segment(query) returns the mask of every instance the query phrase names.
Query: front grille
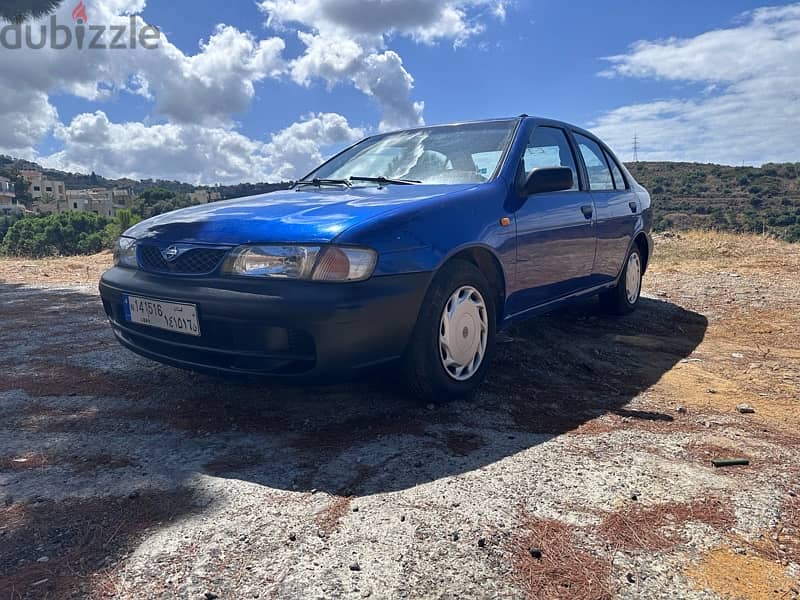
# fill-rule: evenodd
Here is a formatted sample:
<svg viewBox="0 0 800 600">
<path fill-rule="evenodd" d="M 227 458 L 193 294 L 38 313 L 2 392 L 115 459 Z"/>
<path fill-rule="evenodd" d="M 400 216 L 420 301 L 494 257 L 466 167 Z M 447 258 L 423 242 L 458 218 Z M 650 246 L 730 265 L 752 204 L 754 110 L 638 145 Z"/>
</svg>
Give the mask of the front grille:
<svg viewBox="0 0 800 600">
<path fill-rule="evenodd" d="M 140 245 L 138 249 L 140 266 L 145 270 L 162 273 L 182 274 L 193 275 L 210 273 L 216 269 L 222 261 L 227 251 L 226 249 L 193 248 L 185 251 L 172 261 L 168 261 L 163 257 L 161 249 L 155 246 Z"/>
</svg>

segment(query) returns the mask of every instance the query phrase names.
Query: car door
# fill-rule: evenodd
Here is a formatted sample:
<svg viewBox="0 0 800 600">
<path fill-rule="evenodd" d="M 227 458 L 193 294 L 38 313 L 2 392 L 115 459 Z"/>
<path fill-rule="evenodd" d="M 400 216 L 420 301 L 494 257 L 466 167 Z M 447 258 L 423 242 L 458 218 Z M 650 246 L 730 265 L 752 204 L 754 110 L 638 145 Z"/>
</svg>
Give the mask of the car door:
<svg viewBox="0 0 800 600">
<path fill-rule="evenodd" d="M 580 156 L 586 170 L 595 207 L 595 223 L 597 239 L 597 253 L 594 268 L 594 276 L 598 284 L 603 284 L 616 278 L 621 269 L 631 242 L 639 215 L 638 199 L 625 178 L 614 156 L 598 141 L 580 133 L 573 132 Z"/>
<path fill-rule="evenodd" d="M 564 129 L 552 126 L 538 126 L 532 132 L 518 169 L 518 180 L 515 189 L 520 190 L 529 173 L 535 168 L 564 166 L 573 170 L 574 184 L 571 190 L 536 194 L 526 198 L 518 197 L 519 207 L 515 212 L 517 239 L 517 259 L 514 289 L 508 300 L 508 312 L 513 315 L 578 291 L 586 286 L 592 274 L 596 243 L 593 225 L 593 205 L 591 193 L 585 189 L 578 172 L 575 151 Z"/>
</svg>

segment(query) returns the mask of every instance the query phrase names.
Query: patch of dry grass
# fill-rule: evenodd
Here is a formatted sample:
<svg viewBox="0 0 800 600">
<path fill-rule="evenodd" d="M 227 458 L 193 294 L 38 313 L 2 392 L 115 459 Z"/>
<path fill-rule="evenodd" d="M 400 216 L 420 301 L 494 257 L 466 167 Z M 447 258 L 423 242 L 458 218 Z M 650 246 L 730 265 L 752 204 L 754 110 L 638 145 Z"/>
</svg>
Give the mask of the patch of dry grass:
<svg viewBox="0 0 800 600">
<path fill-rule="evenodd" d="M 48 451 L 49 452 L 31 452 L 17 456 L 5 457 L 0 457 L 0 471 L 22 471 L 44 469 L 50 466 L 66 466 L 79 473 L 85 473 L 100 470 L 109 470 L 125 468 L 135 464 L 126 457 L 107 454 L 101 454 L 85 456 L 72 455 L 68 456 L 59 455 Z"/>
<path fill-rule="evenodd" d="M 610 560 L 604 560 L 578 545 L 573 528 L 561 521 L 528 517 L 522 523 L 522 534 L 513 539 L 511 551 L 514 578 L 527 597 L 534 600 L 611 600 L 615 591 L 611 576 L 612 569 Z"/>
<path fill-rule="evenodd" d="M 9 514 L 13 519 L 11 526 L 6 525 L 0 550 L 0 598 L 48 598 L 71 599 L 99 597 L 114 586 L 112 568 L 138 541 L 148 530 L 194 510 L 191 491 L 183 489 L 172 491 L 148 491 L 122 498 L 71 499 L 63 502 L 48 502 L 22 507 L 14 505 L 0 513 L 5 523 Z"/>
<path fill-rule="evenodd" d="M 34 397 L 63 396 L 104 396 L 137 399 L 145 397 L 155 390 L 155 384 L 131 379 L 114 374 L 67 364 L 61 364 L 34 360 L 24 364 L 24 370 L 6 373 L 0 381 L 0 392 L 19 389 Z"/>
<path fill-rule="evenodd" d="M 737 539 L 737 544 L 748 548 L 750 553 L 787 566 L 791 562 L 800 564 L 800 498 L 796 494 L 788 497 L 782 504 L 779 519 L 772 530 L 754 540 Z"/>
<path fill-rule="evenodd" d="M 740 450 L 714 443 L 708 443 L 701 441 L 688 443 L 685 449 L 688 457 L 702 463 L 706 466 L 710 465 L 712 460 L 717 459 L 745 459 L 750 460 L 750 456 Z"/>
<path fill-rule="evenodd" d="M 656 242 L 653 263 L 657 268 L 672 268 L 690 265 L 700 266 L 719 265 L 727 266 L 733 270 L 738 268 L 775 270 L 779 266 L 789 266 L 800 267 L 800 244 L 792 244 L 763 236 L 748 234 L 739 234 L 717 231 L 689 231 L 669 236 L 656 234 L 654 237 Z"/>
<path fill-rule="evenodd" d="M 67 257 L 56 257 L 40 259 L 22 258 L 0 258 L 0 282 L 37 285 L 48 284 L 82 284 L 98 282 L 103 272 L 112 266 L 113 257 L 109 250 L 101 253 L 89 256 Z"/>
<path fill-rule="evenodd" d="M 321 532 L 328 535 L 337 529 L 341 520 L 350 510 L 352 499 L 350 496 L 334 496 L 329 504 L 315 516 L 315 521 Z"/>
<path fill-rule="evenodd" d="M 467 456 L 480 449 L 485 445 L 484 439 L 478 434 L 463 432 L 449 432 L 446 436 L 446 445 L 449 452 L 455 456 Z"/>
<path fill-rule="evenodd" d="M 715 498 L 708 498 L 685 503 L 672 502 L 651 506 L 642 506 L 637 504 L 623 510 L 609 514 L 603 520 L 598 531 L 612 547 L 630 551 L 663 551 L 671 549 L 684 541 L 682 537 L 683 527 L 690 522 L 701 522 L 720 530 L 727 529 L 735 523 L 735 515 L 733 509 L 722 500 Z"/>
</svg>

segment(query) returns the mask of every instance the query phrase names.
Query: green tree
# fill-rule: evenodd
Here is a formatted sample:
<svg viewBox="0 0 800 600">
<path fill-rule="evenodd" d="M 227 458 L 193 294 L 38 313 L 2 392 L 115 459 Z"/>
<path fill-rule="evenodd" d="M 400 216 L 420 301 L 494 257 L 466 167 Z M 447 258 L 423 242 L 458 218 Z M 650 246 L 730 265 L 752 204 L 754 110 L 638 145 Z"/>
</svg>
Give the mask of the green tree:
<svg viewBox="0 0 800 600">
<path fill-rule="evenodd" d="M 104 244 L 106 247 L 111 248 L 120 236 L 128 229 L 142 220 L 129 209 L 122 209 L 117 211 L 114 219 L 107 224 L 103 232 Z"/>
<path fill-rule="evenodd" d="M 41 17 L 51 13 L 56 10 L 63 0 L 3 0 L 0 4 L 0 19 L 14 23 L 21 23 L 27 20 Z"/>
<path fill-rule="evenodd" d="M 116 212 L 115 219 L 120 228 L 121 232 L 124 232 L 138 222 L 139 220 L 130 209 L 121 209 Z"/>
<path fill-rule="evenodd" d="M 133 210 L 136 215 L 144 219 L 181 208 L 187 207 L 193 205 L 189 197 L 164 188 L 157 187 L 150 188 L 141 193 L 137 202 L 133 205 Z"/>
<path fill-rule="evenodd" d="M 32 207 L 33 202 L 33 198 L 29 191 L 30 185 L 24 178 L 17 174 L 12 177 L 14 185 L 15 195 L 18 201 L 23 204 L 29 209 Z M 1 237 L 0 241 L 2 241 Z"/>
<path fill-rule="evenodd" d="M 5 234 L 0 250 L 5 255 L 39 257 L 57 255 L 67 256 L 96 253 L 106 248 L 107 240 L 105 229 L 109 222 L 106 218 L 88 212 L 70 212 L 49 216 L 26 217 L 14 223 Z"/>
</svg>

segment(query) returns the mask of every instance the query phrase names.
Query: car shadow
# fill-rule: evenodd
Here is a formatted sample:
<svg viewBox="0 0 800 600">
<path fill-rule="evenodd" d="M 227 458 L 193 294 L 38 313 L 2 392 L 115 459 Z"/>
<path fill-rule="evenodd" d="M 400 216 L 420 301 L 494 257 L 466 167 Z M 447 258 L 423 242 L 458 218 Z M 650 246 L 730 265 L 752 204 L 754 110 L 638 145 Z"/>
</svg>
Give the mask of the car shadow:
<svg viewBox="0 0 800 600">
<path fill-rule="evenodd" d="M 473 473 L 565 434 L 596 434 L 619 427 L 671 427 L 672 415 L 627 406 L 700 345 L 708 325 L 705 317 L 663 300 L 643 299 L 639 311 L 623 319 L 601 316 L 592 302 L 537 318 L 503 335 L 488 380 L 474 400 L 427 406 L 405 394 L 400 376 L 386 369 L 362 381 L 327 386 L 220 380 L 155 364 L 132 354 L 115 343 L 96 293 L 83 287 L 40 288 L 0 283 L 0 492 L 0 535 L 0 595 L 65 597 L 74 590 L 76 579 L 87 580 L 128 555 L 149 530 L 209 509 L 236 480 L 264 486 L 268 494 L 281 491 L 354 497 L 406 490 L 422 484 Z M 37 560 L 43 553 L 51 558 L 44 564 Z"/>
<path fill-rule="evenodd" d="M 59 434 L 137 430 L 155 425 L 180 437 L 186 458 L 164 461 L 156 449 L 119 444 L 130 463 L 145 464 L 148 473 L 157 477 L 160 465 L 169 465 L 169 477 L 189 479 L 199 472 L 250 481 L 276 490 L 319 491 L 348 496 L 368 495 L 405 489 L 431 481 L 473 471 L 568 432 L 624 423 L 670 423 L 672 415 L 628 409 L 630 401 L 650 388 L 679 361 L 691 355 L 703 338 L 708 324 L 703 316 L 664 300 L 644 298 L 635 314 L 622 318 L 602 316 L 592 301 L 534 319 L 502 335 L 488 381 L 474 400 L 426 406 L 404 392 L 400 376 L 387 369 L 361 381 L 326 386 L 222 380 L 169 368 L 141 359 L 118 346 L 106 324 L 98 296 L 73 289 L 41 289 L 1 284 L 0 295 L 8 299 L 0 305 L 0 364 L 8 375 L 0 385 L 0 393 L 22 390 L 29 402 L 1 407 L 6 426 L 33 427 L 49 453 L 58 452 Z M 60 397 L 61 413 L 36 417 L 34 408 Z"/>
</svg>

